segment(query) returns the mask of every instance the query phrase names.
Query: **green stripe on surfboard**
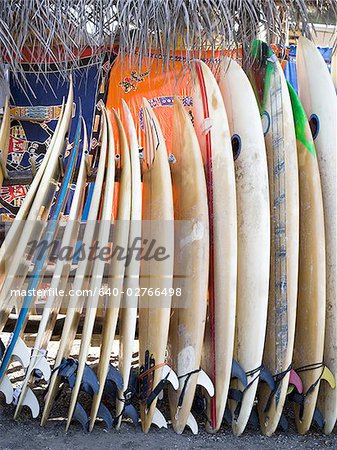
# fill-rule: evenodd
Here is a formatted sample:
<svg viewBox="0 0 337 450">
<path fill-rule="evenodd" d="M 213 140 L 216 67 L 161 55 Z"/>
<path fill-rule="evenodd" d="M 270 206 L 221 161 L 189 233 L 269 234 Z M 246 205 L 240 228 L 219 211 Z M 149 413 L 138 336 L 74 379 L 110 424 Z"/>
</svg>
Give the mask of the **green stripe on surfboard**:
<svg viewBox="0 0 337 450">
<path fill-rule="evenodd" d="M 294 119 L 295 128 L 296 136 L 297 140 L 301 142 L 314 157 L 316 157 L 315 147 L 312 139 L 307 137 L 307 131 L 310 130 L 307 117 L 303 107 L 299 98 L 297 94 L 294 89 L 288 81 L 287 83 L 291 101 Z"/>
<path fill-rule="evenodd" d="M 260 95 L 259 95 L 257 87 L 253 86 L 255 92 L 258 99 L 260 112 L 261 116 L 265 111 L 265 109 L 270 88 L 271 81 L 271 77 L 275 69 L 275 63 L 271 59 L 274 55 L 273 50 L 264 42 L 260 40 L 255 39 L 252 44 L 251 53 L 255 60 L 258 64 L 260 69 L 259 73 L 263 78 L 263 95 L 260 91 Z"/>
</svg>

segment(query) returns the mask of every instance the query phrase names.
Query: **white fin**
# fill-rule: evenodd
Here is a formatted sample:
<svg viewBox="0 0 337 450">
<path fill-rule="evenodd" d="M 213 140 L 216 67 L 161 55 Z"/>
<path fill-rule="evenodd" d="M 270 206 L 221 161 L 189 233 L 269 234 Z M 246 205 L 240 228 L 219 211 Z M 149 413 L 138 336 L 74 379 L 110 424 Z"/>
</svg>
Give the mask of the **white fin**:
<svg viewBox="0 0 337 450">
<path fill-rule="evenodd" d="M 31 411 L 32 417 L 35 418 L 39 415 L 40 407 L 37 398 L 31 389 L 27 387 L 25 392 L 24 394 L 24 398 L 21 405 L 24 406 L 28 406 Z"/>
<path fill-rule="evenodd" d="M 156 408 L 155 408 L 153 416 L 152 423 L 156 425 L 159 428 L 167 428 L 167 422 L 165 418 L 161 412 Z"/>
<path fill-rule="evenodd" d="M 198 375 L 197 384 L 205 388 L 208 393 L 210 397 L 213 397 L 215 392 L 214 390 L 214 386 L 211 380 L 207 374 L 202 370 L 201 369 Z"/>
<path fill-rule="evenodd" d="M 167 365 L 166 365 L 162 368 L 161 379 L 163 379 L 167 377 L 167 381 L 169 381 L 172 385 L 175 390 L 177 390 L 179 387 L 179 382 L 177 376 L 173 370 Z"/>
<path fill-rule="evenodd" d="M 187 420 L 186 424 L 191 430 L 194 435 L 198 434 L 198 425 L 192 413 L 190 413 Z"/>
<path fill-rule="evenodd" d="M 34 367 L 34 369 L 36 369 L 40 371 L 45 381 L 47 381 L 50 379 L 51 373 L 51 369 L 49 364 L 46 358 L 44 357 L 38 357 L 37 362 Z"/>
<path fill-rule="evenodd" d="M 4 375 L 2 380 L 0 383 L 0 393 L 1 391 L 4 395 L 6 400 L 7 405 L 8 404 L 12 403 L 13 399 L 13 387 L 7 375 Z"/>
<path fill-rule="evenodd" d="M 28 367 L 30 360 L 31 355 L 31 351 L 20 337 L 19 337 L 14 347 L 12 355 L 13 355 L 13 359 L 19 361 L 24 368 Z"/>
</svg>

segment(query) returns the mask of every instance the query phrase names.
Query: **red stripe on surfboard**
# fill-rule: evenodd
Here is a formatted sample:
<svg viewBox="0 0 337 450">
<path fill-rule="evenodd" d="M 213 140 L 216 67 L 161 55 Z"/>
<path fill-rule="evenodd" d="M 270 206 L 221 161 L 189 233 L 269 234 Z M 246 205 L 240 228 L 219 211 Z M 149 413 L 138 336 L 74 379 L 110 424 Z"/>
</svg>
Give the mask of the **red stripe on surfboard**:
<svg viewBox="0 0 337 450">
<path fill-rule="evenodd" d="M 207 161 L 206 166 L 206 177 L 208 198 L 209 220 L 210 259 L 209 278 L 209 309 L 211 345 L 212 371 L 211 377 L 216 390 L 216 357 L 215 334 L 215 298 L 214 275 L 214 233 L 213 229 L 214 221 L 213 186 L 212 154 L 211 137 L 211 133 L 209 129 L 205 136 L 206 144 L 206 157 Z M 200 87 L 205 119 L 209 118 L 209 111 L 206 87 L 200 63 L 196 63 L 196 70 L 200 85 Z M 210 419 L 212 428 L 216 429 L 216 391 L 215 394 L 210 400 Z"/>
</svg>

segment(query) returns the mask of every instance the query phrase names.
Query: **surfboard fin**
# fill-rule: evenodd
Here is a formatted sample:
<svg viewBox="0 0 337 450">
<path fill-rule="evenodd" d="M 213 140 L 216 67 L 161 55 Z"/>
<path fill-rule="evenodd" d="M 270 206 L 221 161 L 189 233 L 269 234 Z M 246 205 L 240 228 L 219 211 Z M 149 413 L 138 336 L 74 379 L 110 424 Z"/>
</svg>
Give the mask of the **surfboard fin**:
<svg viewBox="0 0 337 450">
<path fill-rule="evenodd" d="M 162 366 L 161 379 L 159 382 L 152 391 L 147 398 L 146 403 L 147 409 L 151 407 L 152 402 L 156 399 L 163 390 L 165 385 L 169 382 L 176 391 L 179 387 L 179 383 L 178 378 L 174 371 L 167 365 Z"/>
<path fill-rule="evenodd" d="M 30 360 L 31 355 L 31 351 L 20 337 L 19 337 L 15 345 L 12 353 L 13 359 L 19 361 L 24 368 L 28 367 Z"/>
<path fill-rule="evenodd" d="M 290 394 L 296 387 L 297 392 L 300 394 L 304 393 L 303 392 L 303 384 L 301 379 L 297 373 L 294 369 L 291 369 L 290 373 L 289 382 L 288 392 L 286 393 Z"/>
<path fill-rule="evenodd" d="M 39 402 L 38 401 L 36 396 L 33 392 L 29 387 L 27 387 L 21 405 L 23 406 L 27 406 L 30 410 L 33 418 L 34 418 L 38 417 L 40 410 Z M 17 393 L 17 400 L 21 394 L 21 390 L 22 389 L 18 388 Z M 14 403 L 17 404 L 17 401 Z"/>
<path fill-rule="evenodd" d="M 213 397 L 215 392 L 214 390 L 214 386 L 211 380 L 207 374 L 202 370 L 200 370 L 198 374 L 197 383 L 199 385 L 206 389 L 207 392 L 210 397 Z"/>
<path fill-rule="evenodd" d="M 175 390 L 177 390 L 179 387 L 179 383 L 178 378 L 175 372 L 167 365 L 166 365 L 162 368 L 161 379 L 161 380 L 165 380 L 165 381 L 170 383 Z"/>
<path fill-rule="evenodd" d="M 99 389 L 99 382 L 97 376 L 95 372 L 91 367 L 86 364 L 85 365 L 85 366 L 82 379 L 81 388 L 82 390 L 92 396 L 98 393 Z"/>
<path fill-rule="evenodd" d="M 77 401 L 74 413 L 72 417 L 72 421 L 76 421 L 80 423 L 84 431 L 88 432 L 89 428 L 89 419 L 87 414 L 82 405 L 78 402 Z"/>
<path fill-rule="evenodd" d="M 123 388 L 123 379 L 118 369 L 116 368 L 111 364 L 109 364 L 109 367 L 107 377 L 106 379 L 113 382 L 116 386 L 118 390 L 122 390 Z"/>
<path fill-rule="evenodd" d="M 115 384 L 110 380 L 106 380 L 104 387 L 104 395 L 112 400 L 114 400 L 116 396 L 116 391 Z"/>
<path fill-rule="evenodd" d="M 62 380 L 67 382 L 69 384 L 70 388 L 73 388 L 75 384 L 77 367 L 77 361 L 72 358 L 64 358 L 62 361 L 58 370 L 58 373 Z"/>
<path fill-rule="evenodd" d="M 37 361 L 34 367 L 34 374 L 37 379 L 39 379 L 44 378 L 45 382 L 49 380 L 51 375 L 51 369 L 49 364 L 45 356 L 37 356 Z"/>
<path fill-rule="evenodd" d="M 324 425 L 325 425 L 325 421 L 322 414 L 318 408 L 316 407 L 314 411 L 313 417 L 313 421 L 315 424 L 319 429 L 323 429 Z"/>
<path fill-rule="evenodd" d="M 273 391 L 275 388 L 275 381 L 271 373 L 268 369 L 263 366 L 260 372 L 259 379 L 260 377 L 260 381 L 264 382 L 267 384 L 271 391 Z"/>
<path fill-rule="evenodd" d="M 137 374 L 135 370 L 131 368 L 130 373 L 128 385 L 127 389 L 124 392 L 124 407 L 122 413 L 124 416 L 129 417 L 132 421 L 135 426 L 138 422 L 139 418 L 139 413 L 135 407 L 132 403 L 134 396 L 137 391 L 137 378 L 138 380 Z"/>
<path fill-rule="evenodd" d="M 329 386 L 333 389 L 337 388 L 336 387 L 336 381 L 334 376 L 330 370 L 327 366 L 324 366 L 323 372 L 321 378 L 321 380 L 324 380 L 328 382 Z"/>
<path fill-rule="evenodd" d="M 106 425 L 107 429 L 111 429 L 113 425 L 114 421 L 112 416 L 108 408 L 101 402 L 101 403 L 98 410 L 97 417 L 103 420 Z"/>
<path fill-rule="evenodd" d="M 203 414 L 206 410 L 207 407 L 206 400 L 205 398 L 197 393 L 194 398 L 192 406 L 192 411 L 199 415 Z"/>
<path fill-rule="evenodd" d="M 158 408 L 155 408 L 153 416 L 152 423 L 156 425 L 159 428 L 167 428 L 167 422 L 164 416 L 159 410 Z"/>
<path fill-rule="evenodd" d="M 126 404 L 124 408 L 123 415 L 131 419 L 134 425 L 136 425 L 137 424 L 139 419 L 139 415 L 137 410 L 134 405 L 130 404 Z"/>
<path fill-rule="evenodd" d="M 231 425 L 232 421 L 232 414 L 230 409 L 226 406 L 224 413 L 223 420 L 229 425 Z"/>
<path fill-rule="evenodd" d="M 242 384 L 244 389 L 246 387 L 248 382 L 247 379 L 246 373 L 237 361 L 233 359 L 232 361 L 231 378 L 237 378 Z"/>
<path fill-rule="evenodd" d="M 13 399 L 13 387 L 7 375 L 4 375 L 0 383 L 0 392 L 4 393 L 6 404 L 8 404 L 12 403 Z"/>
<path fill-rule="evenodd" d="M 190 413 L 187 420 L 186 424 L 191 430 L 194 435 L 197 435 L 198 433 L 198 425 L 196 421 L 196 420 L 192 414 L 193 413 Z"/>
<path fill-rule="evenodd" d="M 251 413 L 248 421 L 249 423 L 255 431 L 258 431 L 259 429 L 259 421 L 258 414 L 255 407 L 253 407 L 251 411 Z"/>
<path fill-rule="evenodd" d="M 287 419 L 284 413 L 282 413 L 280 418 L 279 425 L 281 429 L 285 432 L 288 432 L 289 430 L 289 424 Z"/>
</svg>

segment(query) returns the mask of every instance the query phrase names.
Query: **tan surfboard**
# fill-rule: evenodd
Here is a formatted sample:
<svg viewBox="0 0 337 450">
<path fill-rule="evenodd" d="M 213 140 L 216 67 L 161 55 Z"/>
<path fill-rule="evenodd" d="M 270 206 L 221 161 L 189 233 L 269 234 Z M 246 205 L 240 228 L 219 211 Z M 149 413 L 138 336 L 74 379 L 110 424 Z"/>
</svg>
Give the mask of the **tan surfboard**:
<svg viewBox="0 0 337 450">
<path fill-rule="evenodd" d="M 21 289 L 25 279 L 30 263 L 27 259 L 28 243 L 35 240 L 38 241 L 41 236 L 52 202 L 53 197 L 52 192 L 55 193 L 59 174 L 58 163 L 63 151 L 67 134 L 70 126 L 73 107 L 73 88 L 71 80 L 68 97 L 63 116 L 59 122 L 50 144 L 51 150 L 51 154 L 46 164 L 45 169 L 42 175 L 40 185 L 31 204 L 27 219 L 20 230 L 20 234 L 16 236 L 16 243 L 13 255 L 9 263 L 4 266 L 4 280 L 0 294 L 0 303 L 1 307 L 0 322 L 0 330 L 2 330 L 6 322 L 15 299 L 10 294 L 11 289 Z"/>
<path fill-rule="evenodd" d="M 295 405 L 295 418 L 298 431 L 303 434 L 309 430 L 313 418 L 320 384 L 316 382 L 323 369 L 315 366 L 323 360 L 325 325 L 326 293 L 326 264 L 323 202 L 320 177 L 316 153 L 308 120 L 299 98 L 293 88 L 288 84 L 293 110 L 297 143 L 299 178 L 300 206 L 300 229 L 299 272 L 296 328 L 293 360 L 294 366 L 301 378 L 303 385 L 303 405 Z"/>
<path fill-rule="evenodd" d="M 207 396 L 208 407 L 207 412 L 208 420 L 206 425 L 207 431 L 214 432 L 220 428 L 223 419 L 231 376 L 235 324 L 237 266 L 237 221 L 235 179 L 234 166 L 229 129 L 226 112 L 220 90 L 210 69 L 202 61 L 196 61 L 193 73 L 193 109 L 195 129 L 197 134 L 205 169 L 208 198 L 210 241 L 210 274 L 208 298 L 208 313 L 206 325 L 204 346 L 202 358 L 202 367 L 214 384 L 215 394 L 213 398 Z"/>
<path fill-rule="evenodd" d="M 254 50 L 256 59 L 252 70 L 251 79 L 258 102 L 264 130 L 268 164 L 271 220 L 271 248 L 269 298 L 266 336 L 263 360 L 263 364 L 271 373 L 276 381 L 276 388 L 272 391 L 266 383 L 260 383 L 258 402 L 260 425 L 263 433 L 269 436 L 274 433 L 279 423 L 287 394 L 292 363 L 296 317 L 299 239 L 299 202 L 298 169 L 295 131 L 291 103 L 285 78 L 281 66 L 272 50 L 263 41 L 255 41 Z"/>
<path fill-rule="evenodd" d="M 236 319 L 234 353 L 234 358 L 246 373 L 248 389 L 244 387 L 238 379 L 233 380 L 231 387 L 243 391 L 243 396 L 240 404 L 234 401 L 230 402 L 232 414 L 232 426 L 234 434 L 239 435 L 244 431 L 252 410 L 260 377 L 266 329 L 269 283 L 270 233 L 270 217 L 268 171 L 265 143 L 259 111 L 253 90 L 245 73 L 235 61 L 225 58 L 219 71 L 218 82 L 225 106 L 231 135 L 235 167 L 238 223 L 238 269 Z M 258 254 L 258 264 L 255 262 Z"/>
<path fill-rule="evenodd" d="M 314 134 L 314 140 L 320 173 L 323 198 L 325 225 L 327 282 L 326 287 L 326 325 L 323 363 L 332 371 L 335 378 L 337 378 L 337 312 L 336 273 L 336 260 L 337 256 L 336 241 L 337 214 L 336 209 L 336 183 L 337 115 L 336 94 L 326 64 L 316 48 L 308 39 L 301 37 L 298 43 L 297 65 L 299 96 Z M 325 419 L 324 432 L 329 435 L 335 426 L 337 415 L 337 390 L 327 383 L 321 382 L 318 405 Z M 315 375 L 319 376 L 322 369 L 317 369 Z M 320 363 L 323 361 L 311 361 L 311 363 Z"/>
<path fill-rule="evenodd" d="M 48 296 L 46 303 L 44 306 L 29 365 L 26 371 L 24 380 L 20 387 L 20 394 L 14 416 L 14 420 L 18 417 L 23 406 L 27 405 L 31 409 L 33 417 L 37 416 L 40 408 L 37 400 L 31 389 L 34 379 L 34 370 L 39 369 L 47 372 L 50 371 L 48 367 L 41 367 L 41 364 L 45 365 L 46 350 L 52 334 L 57 317 L 63 298 L 55 293 L 65 291 L 71 267 L 72 260 L 68 260 L 58 259 L 55 267 L 50 286 L 50 291 L 52 295 Z M 88 147 L 86 127 L 83 119 L 84 139 L 82 156 L 74 194 L 72 201 L 68 219 L 62 239 L 60 248 L 75 248 L 76 239 L 79 231 L 82 208 L 83 208 L 86 177 L 86 164 L 88 156 Z M 43 376 L 47 382 L 47 376 Z"/>
<path fill-rule="evenodd" d="M 123 390 L 119 391 L 116 402 L 116 417 L 118 417 L 116 428 L 120 427 L 123 415 L 128 412 L 125 406 L 125 397 L 124 393 L 127 392 L 132 364 L 132 355 L 134 347 L 138 309 L 138 302 L 137 289 L 139 289 L 139 283 L 140 261 L 136 258 L 134 254 L 130 254 L 131 258 L 126 267 L 125 271 L 123 304 L 119 311 L 120 342 L 119 349 L 119 363 L 118 367 L 123 379 Z M 131 168 L 131 203 L 130 226 L 128 242 L 128 247 L 132 248 L 133 243 L 141 237 L 142 196 L 140 160 L 138 140 L 135 125 L 130 111 L 126 103 L 123 100 L 123 109 L 125 121 L 125 126 L 129 144 Z"/>
<path fill-rule="evenodd" d="M 107 301 L 107 307 L 105 312 L 101 347 L 100 352 L 100 358 L 97 370 L 97 375 L 99 383 L 99 392 L 94 396 L 91 409 L 90 420 L 90 432 L 93 428 L 97 417 L 103 394 L 106 378 L 108 373 L 118 316 L 120 302 L 122 294 L 125 266 L 125 260 L 118 258 L 117 254 L 112 258 L 108 283 L 112 294 Z M 117 220 L 114 225 L 113 244 L 113 251 L 117 246 L 126 249 L 129 235 L 131 197 L 131 173 L 129 149 L 128 143 L 124 128 L 120 118 L 115 111 L 114 115 L 117 126 L 118 134 L 119 150 L 121 158 L 121 169 L 118 205 Z"/>
<path fill-rule="evenodd" d="M 178 386 L 178 380 L 172 369 L 166 364 L 165 357 L 169 327 L 173 282 L 174 232 L 174 222 L 171 177 L 168 158 L 164 138 L 157 119 L 148 102 L 144 98 L 143 109 L 146 138 L 145 145 L 150 148 L 149 154 L 154 155 L 153 162 L 143 175 L 143 186 L 142 237 L 143 241 L 154 242 L 157 249 L 161 248 L 161 258 L 143 256 L 141 263 L 139 310 L 139 327 L 140 409 L 143 432 L 147 433 L 153 423 L 160 427 L 167 427 L 166 421 L 162 414 L 156 407 L 158 397 L 155 390 L 163 379 L 172 383 L 176 390 Z"/>
<path fill-rule="evenodd" d="M 176 225 L 175 244 L 174 278 L 173 287 L 175 291 L 171 316 L 168 352 L 170 365 L 179 378 L 179 390 L 169 389 L 169 397 L 172 425 L 175 431 L 179 434 L 183 432 L 186 425 L 190 426 L 194 434 L 198 432 L 198 426 L 191 412 L 192 405 L 197 384 L 209 389 L 209 396 L 214 395 L 214 388 L 210 379 L 200 368 L 201 357 L 206 319 L 209 259 L 209 239 L 207 193 L 204 169 L 199 144 L 190 118 L 179 99 L 175 96 L 174 103 L 173 144 L 175 163 L 171 165 L 175 221 Z"/>
<path fill-rule="evenodd" d="M 92 295 L 87 298 L 84 323 L 82 333 L 75 384 L 72 389 L 67 421 L 66 430 L 68 430 L 72 420 L 81 386 L 90 346 L 98 304 L 99 304 L 100 294 L 104 277 L 104 271 L 106 264 L 105 258 L 98 257 L 94 262 L 89 285 L 89 289 Z M 104 109 L 102 113 L 106 115 L 108 144 L 107 149 L 107 162 L 104 191 L 102 190 L 103 201 L 97 240 L 100 249 L 108 248 L 109 243 L 111 224 L 113 212 L 114 187 L 115 181 L 115 149 L 113 131 L 110 115 Z M 121 203 L 120 207 L 124 207 Z"/>
<path fill-rule="evenodd" d="M 69 303 L 58 350 L 55 362 L 55 367 L 59 367 L 63 359 L 69 356 L 76 333 L 80 317 L 84 302 L 84 298 L 80 294 L 83 289 L 88 287 L 90 274 L 92 269 L 92 261 L 89 257 L 89 249 L 93 241 L 99 210 L 105 170 L 105 165 L 107 150 L 107 124 L 105 114 L 102 114 L 101 145 L 99 161 L 93 193 L 82 243 L 85 253 L 84 257 L 79 262 L 76 271 L 73 287 L 73 295 L 69 295 Z M 41 425 L 45 425 L 51 411 L 55 397 L 58 391 L 61 380 L 56 370 L 51 377 L 46 397 L 41 421 Z"/>
</svg>

